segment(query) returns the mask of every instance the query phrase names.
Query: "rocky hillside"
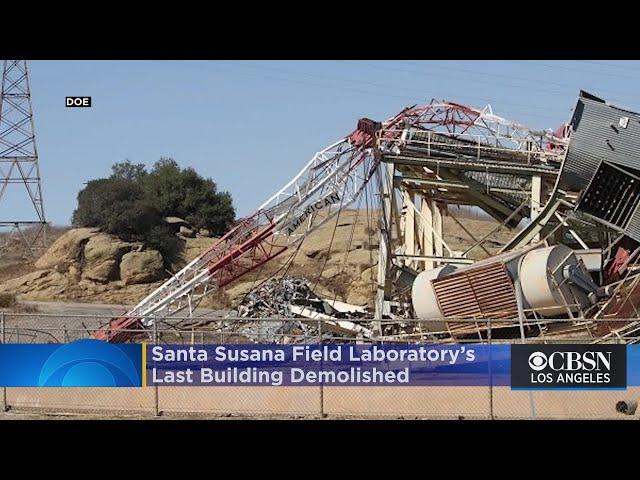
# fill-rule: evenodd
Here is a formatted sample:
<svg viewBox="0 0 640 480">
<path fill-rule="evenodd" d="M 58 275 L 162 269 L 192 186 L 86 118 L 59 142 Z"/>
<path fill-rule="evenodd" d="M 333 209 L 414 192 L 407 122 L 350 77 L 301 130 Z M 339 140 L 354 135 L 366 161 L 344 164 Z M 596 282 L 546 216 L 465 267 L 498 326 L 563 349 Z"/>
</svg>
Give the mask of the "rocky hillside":
<svg viewBox="0 0 640 480">
<path fill-rule="evenodd" d="M 126 242 L 115 237 L 89 228 L 70 229 L 57 239 L 41 258 L 33 264 L 33 271 L 24 275 L 7 279 L 0 284 L 0 292 L 8 292 L 17 294 L 24 300 L 59 300 L 68 299 L 94 301 L 137 301 L 139 295 L 149 290 L 167 275 L 163 265 L 163 259 L 159 252 L 152 250 L 143 250 L 142 244 Z M 214 239 L 207 239 L 209 245 Z"/>
<path fill-rule="evenodd" d="M 95 229 L 80 228 L 69 230 L 58 237 L 45 254 L 34 263 L 21 265 L 19 275 L 10 268 L 0 273 L 0 293 L 17 294 L 21 300 L 63 301 L 67 300 L 105 303 L 134 304 L 160 285 L 171 273 L 177 271 L 211 245 L 216 239 L 200 235 L 193 237 L 179 235 L 182 246 L 181 258 L 167 269 L 160 252 L 144 249 L 142 244 L 124 241 Z M 372 304 L 375 288 L 377 257 L 377 231 L 373 219 L 368 219 L 364 212 L 344 211 L 337 220 L 331 221 L 307 237 L 297 250 L 286 251 L 277 258 L 225 287 L 222 291 L 204 300 L 203 306 L 218 308 L 235 306 L 250 289 L 274 275 L 304 276 L 319 295 L 361 305 Z M 470 241 L 456 224 L 445 217 L 445 235 L 453 249 L 461 249 Z M 480 237 L 494 229 L 496 223 L 479 220 L 465 220 L 468 229 Z M 495 248 L 512 235 L 507 232 L 490 236 L 489 251 Z"/>
</svg>

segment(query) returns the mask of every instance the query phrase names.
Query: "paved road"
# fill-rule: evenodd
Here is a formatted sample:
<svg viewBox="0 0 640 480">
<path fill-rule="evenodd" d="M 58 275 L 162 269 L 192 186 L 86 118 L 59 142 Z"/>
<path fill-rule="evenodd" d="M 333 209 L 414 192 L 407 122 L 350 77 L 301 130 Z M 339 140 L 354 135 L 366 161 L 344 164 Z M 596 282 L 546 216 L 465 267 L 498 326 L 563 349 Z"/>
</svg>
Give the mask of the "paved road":
<svg viewBox="0 0 640 480">
<path fill-rule="evenodd" d="M 133 307 L 130 305 L 104 304 L 92 303 L 70 302 L 54 302 L 32 301 L 21 301 L 22 304 L 36 308 L 38 312 L 50 314 L 106 315 L 111 316 L 121 314 Z"/>
</svg>

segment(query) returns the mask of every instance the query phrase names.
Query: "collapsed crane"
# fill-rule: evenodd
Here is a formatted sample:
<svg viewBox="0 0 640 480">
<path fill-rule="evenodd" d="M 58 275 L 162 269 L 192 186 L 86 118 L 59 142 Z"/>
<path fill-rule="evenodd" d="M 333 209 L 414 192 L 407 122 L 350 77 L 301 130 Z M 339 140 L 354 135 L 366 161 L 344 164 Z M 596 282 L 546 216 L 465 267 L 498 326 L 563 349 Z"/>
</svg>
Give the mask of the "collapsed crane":
<svg viewBox="0 0 640 480">
<path fill-rule="evenodd" d="M 533 153 L 537 161 L 544 161 L 546 153 L 564 143 L 550 132 L 535 132 L 523 126 L 494 115 L 490 107 L 480 110 L 450 102 L 432 102 L 407 108 L 382 123 L 364 118 L 359 120 L 356 129 L 350 134 L 315 154 L 303 169 L 279 191 L 261 205 L 255 213 L 243 219 L 206 251 L 187 265 L 129 311 L 94 333 L 94 338 L 114 342 L 125 342 L 141 327 L 149 327 L 157 320 L 186 309 L 191 313 L 202 298 L 270 261 L 287 250 L 297 246 L 310 234 L 356 200 L 373 176 L 377 174 L 383 154 L 400 154 L 403 145 L 419 131 L 438 132 L 439 137 L 433 141 L 433 146 L 443 151 L 455 149 L 472 158 L 481 149 L 492 152 L 498 161 L 505 151 L 518 152 L 526 160 Z M 429 132 L 428 144 L 431 149 L 432 140 Z M 387 198 L 381 205 L 384 211 Z M 482 134 L 471 134 L 476 129 Z"/>
<path fill-rule="evenodd" d="M 93 333 L 95 338 L 112 342 L 126 341 L 131 335 L 131 330 L 141 325 L 145 327 L 151 326 L 155 318 L 174 314 L 186 308 L 191 311 L 203 297 L 271 260 L 289 248 L 294 247 L 302 241 L 306 235 L 332 218 L 335 213 L 353 202 L 375 172 L 378 162 L 373 153 L 376 133 L 384 124 L 361 118 L 355 131 L 317 153 L 297 175 L 279 191 L 270 198 L 253 214 L 241 220 L 218 241 L 124 315 L 113 320 L 105 327 Z M 404 111 L 383 123 L 389 127 L 399 122 L 406 115 Z M 324 219 L 317 223 L 310 221 L 321 213 Z"/>
</svg>

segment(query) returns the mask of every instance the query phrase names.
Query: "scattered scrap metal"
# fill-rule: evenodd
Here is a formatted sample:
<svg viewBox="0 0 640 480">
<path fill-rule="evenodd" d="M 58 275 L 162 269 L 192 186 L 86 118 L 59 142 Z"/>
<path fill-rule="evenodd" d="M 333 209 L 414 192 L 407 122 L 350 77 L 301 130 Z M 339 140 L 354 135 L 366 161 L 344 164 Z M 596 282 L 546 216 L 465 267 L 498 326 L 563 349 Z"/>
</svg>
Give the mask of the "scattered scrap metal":
<svg viewBox="0 0 640 480">
<path fill-rule="evenodd" d="M 281 280 L 271 279 L 254 289 L 246 295 L 243 301 L 238 308 L 238 312 L 241 317 L 259 318 L 274 317 L 292 317 L 291 305 L 307 306 L 317 311 L 328 313 L 327 306 L 323 300 L 312 291 L 307 280 L 303 278 L 285 277 Z"/>
<path fill-rule="evenodd" d="M 306 278 L 285 277 L 281 279 L 271 279 L 249 292 L 238 308 L 238 316 L 246 318 L 302 318 L 297 323 L 289 320 L 247 323 L 240 328 L 241 332 L 251 338 L 268 339 L 278 335 L 300 333 L 304 335 L 319 335 L 322 328 L 324 334 L 371 337 L 371 329 L 366 325 L 350 321 L 347 319 L 363 319 L 372 317 L 365 308 L 324 299 L 313 292 Z"/>
</svg>

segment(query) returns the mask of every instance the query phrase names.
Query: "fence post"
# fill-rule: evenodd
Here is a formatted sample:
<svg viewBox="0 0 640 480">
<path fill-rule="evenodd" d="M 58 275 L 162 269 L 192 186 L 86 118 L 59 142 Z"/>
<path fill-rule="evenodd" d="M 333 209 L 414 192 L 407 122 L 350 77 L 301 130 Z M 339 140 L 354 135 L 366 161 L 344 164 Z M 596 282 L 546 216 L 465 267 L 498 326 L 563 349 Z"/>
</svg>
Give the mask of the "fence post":
<svg viewBox="0 0 640 480">
<path fill-rule="evenodd" d="M 488 334 L 489 358 L 488 366 L 489 382 L 489 400 L 490 420 L 494 420 L 493 394 L 493 387 L 492 364 L 492 330 L 491 319 L 488 319 Z"/>
<path fill-rule="evenodd" d="M 155 417 L 160 416 L 159 403 L 159 393 L 158 389 L 159 387 L 156 383 L 154 386 L 154 413 Z M 158 341 L 158 332 L 157 319 L 154 313 L 153 317 L 154 321 L 153 322 L 153 341 L 155 345 Z"/>
<path fill-rule="evenodd" d="M 320 383 L 320 418 L 324 418 L 325 417 L 324 408 L 324 385 L 322 380 Z M 320 347 L 323 343 L 322 336 L 322 322 L 319 318 L 318 323 L 318 327 L 319 343 Z M 323 367 L 322 361 L 321 364 L 321 371 Z"/>
<path fill-rule="evenodd" d="M 6 340 L 5 319 L 5 314 L 3 311 L 0 315 L 0 328 L 1 342 L 4 346 Z M 7 393 L 6 388 L 4 385 L 2 388 L 2 411 L 6 413 L 9 409 L 7 402 Z"/>
<path fill-rule="evenodd" d="M 524 312 L 524 304 L 522 288 L 519 275 L 514 282 L 518 312 L 520 328 L 521 338 L 521 343 L 526 345 L 527 341 L 524 329 L 524 323 L 526 318 Z M 528 394 L 530 406 L 531 419 L 536 419 L 535 401 L 534 399 L 532 390 L 528 390 Z M 520 273 L 520 268 L 521 262 L 518 265 L 518 276 Z"/>
</svg>

